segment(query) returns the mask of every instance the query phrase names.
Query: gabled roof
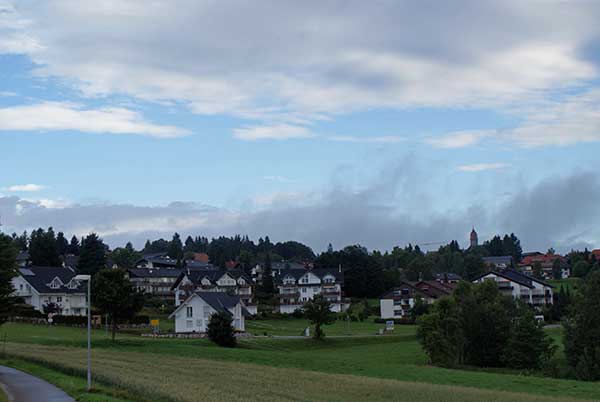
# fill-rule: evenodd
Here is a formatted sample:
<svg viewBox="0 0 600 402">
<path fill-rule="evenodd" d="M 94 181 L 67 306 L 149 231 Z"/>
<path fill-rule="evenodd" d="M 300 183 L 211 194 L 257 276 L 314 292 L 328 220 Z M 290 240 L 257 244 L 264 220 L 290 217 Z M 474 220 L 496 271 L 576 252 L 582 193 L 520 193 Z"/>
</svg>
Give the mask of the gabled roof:
<svg viewBox="0 0 600 402">
<path fill-rule="evenodd" d="M 394 292 L 402 290 L 404 288 L 409 288 L 415 293 L 425 298 L 433 297 L 433 296 L 416 287 L 414 283 L 404 281 L 398 286 L 388 291 L 382 295 L 379 299 L 394 299 Z"/>
<path fill-rule="evenodd" d="M 462 277 L 454 273 L 448 272 L 441 272 L 443 273 L 438 273 L 435 275 L 435 279 L 438 280 L 442 280 L 457 281 L 462 280 Z"/>
<path fill-rule="evenodd" d="M 72 269 L 61 267 L 51 267 L 29 266 L 27 267 L 19 268 L 19 272 L 22 278 L 26 281 L 39 293 L 46 294 L 81 293 L 85 293 L 85 285 L 80 283 L 78 287 L 72 289 L 67 286 L 76 274 Z M 56 289 L 49 287 L 49 285 L 56 277 L 65 285 Z"/>
<path fill-rule="evenodd" d="M 183 279 L 185 276 L 195 285 L 200 285 L 202 280 L 206 278 L 214 285 L 223 275 L 227 274 L 237 281 L 241 277 L 249 284 L 253 283 L 252 279 L 241 270 L 191 270 L 183 269 L 175 282 L 172 287 L 172 289 L 175 289 Z"/>
<path fill-rule="evenodd" d="M 519 271 L 512 269 L 505 269 L 501 270 L 492 270 L 474 279 L 474 281 L 478 280 L 487 275 L 491 273 L 509 280 L 529 288 L 534 288 L 533 282 L 536 282 L 548 287 L 554 287 L 554 286 L 546 282 L 532 277 Z"/>
<path fill-rule="evenodd" d="M 214 309 L 219 312 L 225 312 L 231 315 L 230 308 L 234 308 L 237 304 L 241 304 L 240 296 L 234 295 L 229 295 L 224 292 L 216 292 L 196 291 L 174 311 L 169 317 L 169 318 L 173 317 L 176 313 L 186 305 L 188 301 L 195 297 L 199 297 L 212 307 Z M 244 314 L 248 313 L 246 309 L 242 307 L 242 313 Z"/>
</svg>

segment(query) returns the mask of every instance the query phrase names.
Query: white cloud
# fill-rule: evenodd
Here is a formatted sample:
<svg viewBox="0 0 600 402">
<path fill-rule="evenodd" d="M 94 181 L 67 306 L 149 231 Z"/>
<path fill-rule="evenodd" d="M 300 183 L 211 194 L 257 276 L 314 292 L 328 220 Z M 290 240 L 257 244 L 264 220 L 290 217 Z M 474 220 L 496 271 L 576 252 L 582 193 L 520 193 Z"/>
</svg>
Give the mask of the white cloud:
<svg viewBox="0 0 600 402">
<path fill-rule="evenodd" d="M 172 126 L 153 124 L 145 121 L 139 113 L 128 109 L 116 107 L 110 107 L 98 109 L 85 109 L 75 104 L 62 102 L 46 102 L 37 104 L 0 108 L 0 131 L 39 131 L 72 130 L 93 133 L 126 134 L 135 134 L 160 138 L 171 138 L 183 136 L 189 134 L 187 130 Z"/>
<path fill-rule="evenodd" d="M 362 1 L 349 2 L 341 12 L 339 6 L 328 2 L 209 3 L 184 0 L 178 3 L 137 1 L 104 3 L 92 6 L 77 1 L 6 2 L 12 11 L 4 17 L 11 42 L 3 51 L 19 48 L 39 66 L 36 73 L 43 77 L 56 77 L 78 89 L 86 96 L 126 95 L 143 100 L 185 106 L 195 113 L 232 115 L 260 121 L 260 126 L 302 125 L 337 114 L 385 107 L 396 108 L 419 107 L 500 108 L 546 98 L 557 89 L 569 89 L 598 76 L 598 67 L 580 50 L 596 40 L 600 32 L 597 22 L 599 6 L 593 2 L 573 2 L 525 3 L 517 0 L 501 2 L 464 2 L 432 8 L 420 3 L 385 3 L 375 7 Z M 251 128 L 236 130 L 237 136 L 244 139 L 306 137 L 308 132 L 298 127 L 281 134 Z"/>
<path fill-rule="evenodd" d="M 479 172 L 489 170 L 502 170 L 508 168 L 511 164 L 503 163 L 482 163 L 478 164 L 474 164 L 462 165 L 458 167 L 458 170 L 466 172 Z"/>
<path fill-rule="evenodd" d="M 0 91 L 0 97 L 13 97 L 18 96 L 17 93 L 10 91 Z"/>
<path fill-rule="evenodd" d="M 40 191 L 46 188 L 46 186 L 35 184 L 22 184 L 20 185 L 15 185 L 9 186 L 4 188 L 5 191 L 14 192 L 35 192 Z"/>
<path fill-rule="evenodd" d="M 317 136 L 306 127 L 283 124 L 277 124 L 279 125 L 265 126 L 256 126 L 241 128 L 237 128 L 233 130 L 235 137 L 242 140 L 252 141 L 259 140 L 281 140 L 307 138 L 311 138 Z"/>
<path fill-rule="evenodd" d="M 495 133 L 495 131 L 487 130 L 489 131 L 464 131 L 448 133 L 440 136 L 427 138 L 425 142 L 437 148 L 461 148 L 471 146 L 479 143 L 486 138 L 492 137 Z"/>
</svg>

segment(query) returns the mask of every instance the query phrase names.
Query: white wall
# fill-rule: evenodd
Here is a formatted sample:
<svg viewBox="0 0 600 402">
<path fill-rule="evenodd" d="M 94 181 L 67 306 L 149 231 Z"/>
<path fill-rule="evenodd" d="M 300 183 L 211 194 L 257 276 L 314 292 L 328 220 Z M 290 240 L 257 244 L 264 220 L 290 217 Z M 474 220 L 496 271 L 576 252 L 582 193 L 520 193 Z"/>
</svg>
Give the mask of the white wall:
<svg viewBox="0 0 600 402">
<path fill-rule="evenodd" d="M 203 333 L 207 331 L 207 326 L 211 315 L 217 312 L 213 308 L 196 294 L 181 305 L 175 314 L 175 332 L 179 333 L 196 332 Z M 233 313 L 233 325 L 236 331 L 245 331 L 245 321 L 241 309 L 240 303 L 229 311 Z M 187 312 L 187 307 L 192 307 L 192 317 L 188 317 Z"/>
</svg>

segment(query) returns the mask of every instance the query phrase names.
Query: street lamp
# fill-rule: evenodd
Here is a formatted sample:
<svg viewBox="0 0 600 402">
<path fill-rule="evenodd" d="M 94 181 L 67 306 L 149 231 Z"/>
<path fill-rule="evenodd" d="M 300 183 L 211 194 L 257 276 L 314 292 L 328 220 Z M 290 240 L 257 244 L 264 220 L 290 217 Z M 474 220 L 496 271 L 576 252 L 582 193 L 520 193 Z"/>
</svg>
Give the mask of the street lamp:
<svg viewBox="0 0 600 402">
<path fill-rule="evenodd" d="M 85 275 L 81 274 L 74 277 L 74 280 L 83 282 L 87 282 L 87 391 L 89 392 L 91 389 L 91 275 Z"/>
</svg>

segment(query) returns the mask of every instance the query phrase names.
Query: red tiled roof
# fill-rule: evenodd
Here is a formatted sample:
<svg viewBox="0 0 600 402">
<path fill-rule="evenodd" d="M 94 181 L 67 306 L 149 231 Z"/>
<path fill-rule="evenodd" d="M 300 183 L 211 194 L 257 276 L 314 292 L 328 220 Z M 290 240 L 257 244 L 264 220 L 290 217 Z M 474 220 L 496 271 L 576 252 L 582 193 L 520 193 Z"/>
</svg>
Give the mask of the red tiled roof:
<svg viewBox="0 0 600 402">
<path fill-rule="evenodd" d="M 521 260 L 521 265 L 532 265 L 536 262 L 545 263 L 551 263 L 555 260 L 558 259 L 565 260 L 563 259 L 565 258 L 560 255 L 556 254 L 545 254 L 541 255 L 533 255 L 524 257 L 522 261 Z"/>
</svg>

